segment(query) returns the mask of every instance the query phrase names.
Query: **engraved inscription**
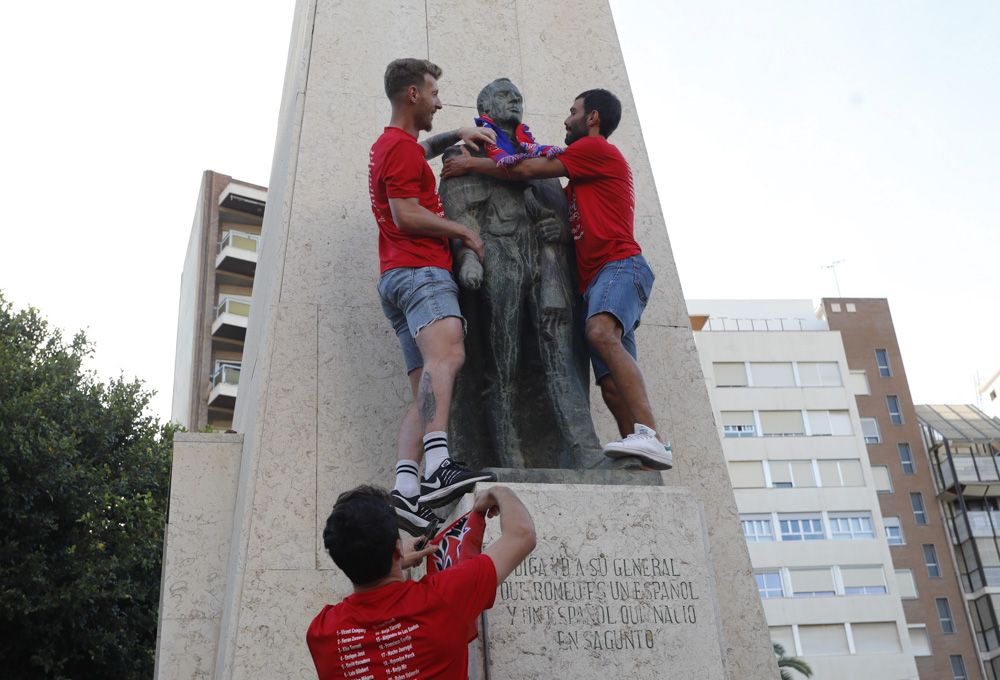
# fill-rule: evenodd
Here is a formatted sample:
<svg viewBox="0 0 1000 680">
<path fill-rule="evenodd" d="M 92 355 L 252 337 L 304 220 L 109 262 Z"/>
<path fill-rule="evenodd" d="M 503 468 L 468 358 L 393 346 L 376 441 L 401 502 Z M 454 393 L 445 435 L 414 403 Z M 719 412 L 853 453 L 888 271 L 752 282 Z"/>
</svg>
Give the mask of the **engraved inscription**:
<svg viewBox="0 0 1000 680">
<path fill-rule="evenodd" d="M 532 630 L 531 636 L 541 635 L 558 650 L 580 650 L 613 653 L 651 650 L 664 641 L 668 626 L 691 626 L 698 622 L 698 604 L 702 594 L 695 580 L 686 571 L 690 565 L 674 557 L 651 555 L 624 558 L 599 553 L 555 556 L 533 555 L 525 560 L 499 588 L 495 615 L 500 614 L 502 622 L 513 629 Z"/>
</svg>

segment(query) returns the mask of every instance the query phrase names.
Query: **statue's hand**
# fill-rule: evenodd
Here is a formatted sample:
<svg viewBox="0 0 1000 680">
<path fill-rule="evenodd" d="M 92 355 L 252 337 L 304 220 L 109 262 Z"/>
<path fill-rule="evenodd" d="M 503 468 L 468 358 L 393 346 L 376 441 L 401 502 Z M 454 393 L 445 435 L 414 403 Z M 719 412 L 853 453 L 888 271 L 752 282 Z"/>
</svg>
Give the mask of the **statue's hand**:
<svg viewBox="0 0 1000 680">
<path fill-rule="evenodd" d="M 496 144 L 496 135 L 494 131 L 488 128 L 474 127 L 463 127 L 458 129 L 458 134 L 465 145 L 476 151 L 480 149 L 479 144 Z"/>
<path fill-rule="evenodd" d="M 563 227 L 557 219 L 551 217 L 542 219 L 538 224 L 538 227 L 544 242 L 551 243 L 560 243 L 563 239 Z"/>
<path fill-rule="evenodd" d="M 478 290 L 483 280 L 483 265 L 473 253 L 467 253 L 462 259 L 458 275 L 459 282 L 462 287 L 472 290 Z"/>
</svg>

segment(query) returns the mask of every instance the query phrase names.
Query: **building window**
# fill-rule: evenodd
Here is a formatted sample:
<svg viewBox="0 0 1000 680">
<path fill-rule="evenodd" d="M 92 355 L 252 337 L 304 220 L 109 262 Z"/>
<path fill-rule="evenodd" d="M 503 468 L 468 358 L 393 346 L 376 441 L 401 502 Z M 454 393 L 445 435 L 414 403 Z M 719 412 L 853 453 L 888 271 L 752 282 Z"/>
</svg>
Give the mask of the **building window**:
<svg viewBox="0 0 1000 680">
<path fill-rule="evenodd" d="M 779 598 L 784 597 L 784 593 L 780 571 L 774 570 L 770 571 L 755 572 L 755 578 L 761 599 Z"/>
<path fill-rule="evenodd" d="M 887 540 L 888 545 L 905 545 L 905 541 L 899 519 L 898 517 L 884 517 L 884 523 Z"/>
<path fill-rule="evenodd" d="M 745 538 L 748 543 L 755 542 L 772 542 L 775 540 L 772 523 L 770 517 L 765 517 L 741 516 L 741 524 Z"/>
<path fill-rule="evenodd" d="M 886 594 L 887 590 L 884 573 L 881 566 L 852 566 L 840 568 L 845 595 L 875 595 Z"/>
<path fill-rule="evenodd" d="M 933 656 L 927 631 L 926 625 L 920 624 L 908 626 L 908 630 L 912 649 L 914 656 Z"/>
<path fill-rule="evenodd" d="M 910 446 L 908 443 L 903 442 L 898 444 L 898 450 L 903 473 L 907 475 L 915 474 L 915 465 Z"/>
<path fill-rule="evenodd" d="M 942 633 L 949 634 L 955 633 L 955 627 L 949 602 L 947 598 L 936 598 L 936 605 Z"/>
<path fill-rule="evenodd" d="M 755 433 L 754 419 L 752 411 L 724 411 L 720 413 L 720 418 L 722 422 L 724 437 L 729 438 L 754 437 Z"/>
<path fill-rule="evenodd" d="M 797 630 L 803 656 L 819 656 L 830 655 L 841 656 L 850 654 L 850 649 L 844 624 L 838 623 L 836 624 L 808 625 L 799 625 Z"/>
<path fill-rule="evenodd" d="M 969 609 L 979 648 L 983 652 L 991 652 L 1000 646 L 1000 634 L 998 634 L 998 626 L 991 600 L 993 596 L 987 595 L 971 601 Z"/>
<path fill-rule="evenodd" d="M 892 479 L 887 466 L 881 465 L 872 465 L 872 471 L 877 493 L 883 494 L 892 493 L 893 491 Z"/>
<path fill-rule="evenodd" d="M 812 461 L 768 461 L 771 483 L 771 488 L 788 488 L 817 487 Z"/>
<path fill-rule="evenodd" d="M 881 442 L 880 432 L 876 418 L 866 418 L 861 418 L 862 431 L 864 436 L 864 440 L 866 444 L 877 444 Z"/>
<path fill-rule="evenodd" d="M 886 400 L 891 424 L 901 425 L 903 421 L 898 397 L 895 395 L 887 395 Z"/>
<path fill-rule="evenodd" d="M 733 488 L 762 488 L 766 487 L 763 468 L 761 461 L 733 461 L 728 463 L 728 467 L 731 481 Z"/>
<path fill-rule="evenodd" d="M 941 578 L 942 576 L 937 554 L 933 544 L 923 544 L 923 553 L 928 575 L 931 578 Z"/>
<path fill-rule="evenodd" d="M 899 569 L 895 571 L 896 580 L 901 599 L 918 599 L 918 594 L 912 571 L 908 569 Z"/>
<path fill-rule="evenodd" d="M 795 381 L 793 367 L 791 362 L 751 362 L 750 371 L 753 387 L 795 387 Z"/>
<path fill-rule="evenodd" d="M 839 513 L 830 515 L 831 535 L 833 540 L 874 539 L 874 533 L 870 513 Z"/>
<path fill-rule="evenodd" d="M 882 377 L 891 377 L 892 373 L 890 368 L 888 354 L 886 349 L 876 349 L 875 352 L 879 375 Z"/>
<path fill-rule="evenodd" d="M 805 434 L 803 423 L 802 412 L 798 410 L 788 411 L 760 411 L 759 415 L 761 427 L 761 434 L 766 437 L 800 436 Z"/>
<path fill-rule="evenodd" d="M 820 436 L 849 435 L 853 434 L 848 411 L 844 410 L 834 411 L 825 411 L 807 411 L 808 418 L 811 436 Z"/>
<path fill-rule="evenodd" d="M 838 387 L 842 386 L 842 382 L 838 365 L 836 362 L 798 362 L 797 366 L 798 370 L 800 385 L 803 387 Z"/>
<path fill-rule="evenodd" d="M 864 486 L 861 464 L 858 460 L 818 460 L 817 466 L 819 470 L 821 485 L 825 487 L 849 487 Z"/>
<path fill-rule="evenodd" d="M 713 369 L 717 387 L 744 387 L 748 385 L 746 368 L 744 362 L 714 362 Z"/>
<path fill-rule="evenodd" d="M 950 661 L 953 674 L 953 680 L 968 680 L 968 677 L 963 658 L 961 655 L 950 655 Z"/>
<path fill-rule="evenodd" d="M 854 645 L 854 653 L 859 655 L 872 654 L 885 654 L 902 652 L 897 625 L 893 620 L 888 622 L 852 623 L 851 628 Z"/>
<path fill-rule="evenodd" d="M 790 569 L 789 573 L 793 597 L 831 597 L 836 595 L 834 580 L 831 568 Z"/>
<path fill-rule="evenodd" d="M 779 516 L 779 526 L 782 541 L 808 541 L 825 539 L 825 534 L 822 523 L 822 519 L 818 516 Z"/>
<path fill-rule="evenodd" d="M 928 520 L 923 498 L 921 492 L 912 492 L 910 494 L 911 504 L 913 511 L 916 524 L 920 525 L 924 525 L 928 524 Z"/>
</svg>

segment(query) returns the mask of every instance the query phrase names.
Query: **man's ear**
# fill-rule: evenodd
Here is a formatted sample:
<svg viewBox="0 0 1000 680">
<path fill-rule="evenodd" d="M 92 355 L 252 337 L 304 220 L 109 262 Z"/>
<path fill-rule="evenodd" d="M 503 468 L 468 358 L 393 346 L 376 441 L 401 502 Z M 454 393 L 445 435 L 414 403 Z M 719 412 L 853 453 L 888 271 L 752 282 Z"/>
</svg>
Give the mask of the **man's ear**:
<svg viewBox="0 0 1000 680">
<path fill-rule="evenodd" d="M 394 562 L 402 560 L 402 540 L 398 537 L 394 548 L 393 559 Z"/>
<path fill-rule="evenodd" d="M 416 103 L 419 97 L 419 93 L 417 85 L 411 85 L 407 87 L 406 94 L 406 100 L 411 104 Z"/>
<path fill-rule="evenodd" d="M 595 127 L 600 128 L 600 116 L 599 112 L 595 109 L 588 113 L 586 117 L 585 121 L 588 127 Z"/>
</svg>

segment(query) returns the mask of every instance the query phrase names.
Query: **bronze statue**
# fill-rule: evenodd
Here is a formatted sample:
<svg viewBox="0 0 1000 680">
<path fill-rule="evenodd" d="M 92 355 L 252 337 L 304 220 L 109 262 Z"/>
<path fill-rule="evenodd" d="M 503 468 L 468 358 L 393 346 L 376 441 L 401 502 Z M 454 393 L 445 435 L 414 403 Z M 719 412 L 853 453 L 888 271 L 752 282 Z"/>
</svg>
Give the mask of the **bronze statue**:
<svg viewBox="0 0 1000 680">
<path fill-rule="evenodd" d="M 510 183 L 472 174 L 442 180 L 440 192 L 446 215 L 478 232 L 484 241 L 485 261 L 482 265 L 472 252 L 460 247 L 455 256 L 463 313 L 469 321 L 465 367 L 457 380 L 452 419 L 452 449 L 475 465 L 551 468 L 591 468 L 603 460 L 589 411 L 589 367 L 579 319 L 574 255 L 564 194 L 558 179 Z M 521 93 L 509 79 L 500 78 L 483 87 L 477 102 L 478 114 L 487 116 L 512 138 L 523 113 Z M 444 155 L 460 152 L 454 147 Z"/>
</svg>

